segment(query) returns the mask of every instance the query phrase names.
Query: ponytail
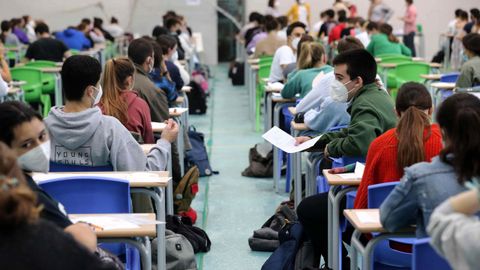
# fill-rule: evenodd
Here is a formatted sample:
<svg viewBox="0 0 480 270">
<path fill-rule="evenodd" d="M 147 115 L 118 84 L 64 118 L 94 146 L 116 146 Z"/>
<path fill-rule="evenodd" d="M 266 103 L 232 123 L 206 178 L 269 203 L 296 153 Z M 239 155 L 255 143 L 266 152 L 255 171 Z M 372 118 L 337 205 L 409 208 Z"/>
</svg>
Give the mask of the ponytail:
<svg viewBox="0 0 480 270">
<path fill-rule="evenodd" d="M 318 63 L 322 61 L 322 58 L 325 53 L 325 51 L 322 45 L 318 43 L 312 42 L 305 42 L 301 44 L 301 50 L 298 58 L 297 69 L 301 70 L 302 69 L 307 69 L 315 67 Z"/>
<path fill-rule="evenodd" d="M 134 72 L 134 67 L 132 62 L 127 58 L 110 59 L 106 64 L 102 82 L 103 94 L 101 100 L 101 107 L 104 114 L 112 116 L 116 118 L 125 126 L 128 122 L 128 105 L 126 100 L 121 95 L 122 91 L 126 90 L 125 80 L 130 76 L 133 76 Z"/>
<path fill-rule="evenodd" d="M 398 141 L 397 162 L 397 167 L 402 173 L 404 168 L 425 160 L 425 154 L 424 143 L 429 137 L 431 132 L 430 125 L 430 118 L 424 111 L 432 108 L 432 103 L 431 96 L 423 84 L 409 82 L 402 85 L 398 92 L 396 100 L 396 109 L 398 114 L 400 114 L 400 118 L 396 129 L 396 133 Z M 427 134 L 424 138 L 424 132 L 427 127 Z"/>
<path fill-rule="evenodd" d="M 402 114 L 397 125 L 396 133 L 398 140 L 397 165 L 398 168 L 403 171 L 403 168 L 407 167 L 425 160 L 424 139 L 424 132 L 425 128 L 429 128 L 426 140 L 430 135 L 430 120 L 427 114 L 414 106 L 412 106 L 402 113 Z"/>
<path fill-rule="evenodd" d="M 389 41 L 393 43 L 399 43 L 399 41 L 395 35 L 393 35 L 393 29 L 391 25 L 385 23 L 381 25 L 380 24 L 379 31 L 382 33 L 386 35 L 387 35 Z"/>
</svg>

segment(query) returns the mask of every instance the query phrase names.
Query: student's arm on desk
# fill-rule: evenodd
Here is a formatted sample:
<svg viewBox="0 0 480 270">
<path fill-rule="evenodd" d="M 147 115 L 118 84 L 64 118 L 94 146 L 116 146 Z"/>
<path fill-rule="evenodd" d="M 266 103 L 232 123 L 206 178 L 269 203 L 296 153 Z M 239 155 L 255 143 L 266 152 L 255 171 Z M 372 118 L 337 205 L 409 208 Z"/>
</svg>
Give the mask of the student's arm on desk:
<svg viewBox="0 0 480 270">
<path fill-rule="evenodd" d="M 411 176 L 407 169 L 404 175 L 400 182 L 389 195 L 385 200 L 380 207 L 380 219 L 383 227 L 389 232 L 397 231 L 411 224 L 416 224 L 416 220 L 418 215 L 417 199 L 415 193 L 412 176 Z"/>
</svg>

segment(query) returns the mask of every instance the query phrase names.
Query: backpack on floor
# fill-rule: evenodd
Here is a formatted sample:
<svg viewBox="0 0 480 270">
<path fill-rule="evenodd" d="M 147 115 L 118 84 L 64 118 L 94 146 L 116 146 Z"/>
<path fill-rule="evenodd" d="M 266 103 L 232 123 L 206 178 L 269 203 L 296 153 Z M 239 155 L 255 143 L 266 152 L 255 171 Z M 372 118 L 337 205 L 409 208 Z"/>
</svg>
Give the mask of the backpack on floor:
<svg viewBox="0 0 480 270">
<path fill-rule="evenodd" d="M 187 93 L 188 100 L 189 104 L 189 114 L 205 114 L 207 109 L 207 97 L 204 91 L 199 84 L 193 81 L 188 85 L 192 87 L 190 92 Z"/>
<path fill-rule="evenodd" d="M 196 260 L 193 247 L 186 237 L 182 234 L 178 234 L 172 231 L 167 229 L 165 232 L 166 266 L 166 270 L 196 270 L 197 268 Z M 151 247 L 152 247 L 152 261 L 155 262 L 157 261 L 157 239 L 153 239 Z"/>
<path fill-rule="evenodd" d="M 261 143 L 256 145 L 250 149 L 249 154 L 249 166 L 242 172 L 242 176 L 250 177 L 267 178 L 273 176 L 273 149 L 271 144 L 267 143 Z"/>
<path fill-rule="evenodd" d="M 236 86 L 240 86 L 245 84 L 244 63 L 237 62 L 233 62 L 230 66 L 229 73 L 228 75 L 232 82 L 232 85 Z"/>
<path fill-rule="evenodd" d="M 262 267 L 261 270 L 295 270 L 295 260 L 297 253 L 301 246 L 305 238 L 304 233 L 303 226 L 297 222 L 292 223 L 287 223 L 285 227 L 279 232 L 279 237 L 280 245 L 272 254 L 267 260 Z"/>
<path fill-rule="evenodd" d="M 214 173 L 210 165 L 204 141 L 204 134 L 196 131 L 196 129 L 193 125 L 189 127 L 188 135 L 192 147 L 191 150 L 187 151 L 186 156 L 186 168 L 193 166 L 199 167 L 198 168 L 200 176 L 210 176 Z"/>
<path fill-rule="evenodd" d="M 197 167 L 193 166 L 188 170 L 182 178 L 179 183 L 176 187 L 173 195 L 175 211 L 176 213 L 189 211 L 191 203 L 195 197 L 199 190 L 198 186 L 199 172 Z"/>
<path fill-rule="evenodd" d="M 190 219 L 186 217 L 168 215 L 166 218 L 166 228 L 178 234 L 181 234 L 186 237 L 191 244 L 193 248 L 194 253 L 203 252 L 208 252 L 211 246 L 211 242 L 206 232 L 200 228 L 193 226 Z"/>
</svg>

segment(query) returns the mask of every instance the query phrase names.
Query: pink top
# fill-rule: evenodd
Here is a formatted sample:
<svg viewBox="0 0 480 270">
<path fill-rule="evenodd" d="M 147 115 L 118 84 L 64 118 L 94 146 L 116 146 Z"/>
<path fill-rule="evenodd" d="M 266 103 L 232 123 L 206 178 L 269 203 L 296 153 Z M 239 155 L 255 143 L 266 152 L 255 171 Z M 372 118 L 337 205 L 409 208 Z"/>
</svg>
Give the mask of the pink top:
<svg viewBox="0 0 480 270">
<path fill-rule="evenodd" d="M 410 33 L 412 32 L 416 32 L 417 29 L 416 24 L 417 11 L 415 6 L 412 4 L 407 7 L 406 12 L 404 18 L 404 33 L 405 35 Z"/>
</svg>

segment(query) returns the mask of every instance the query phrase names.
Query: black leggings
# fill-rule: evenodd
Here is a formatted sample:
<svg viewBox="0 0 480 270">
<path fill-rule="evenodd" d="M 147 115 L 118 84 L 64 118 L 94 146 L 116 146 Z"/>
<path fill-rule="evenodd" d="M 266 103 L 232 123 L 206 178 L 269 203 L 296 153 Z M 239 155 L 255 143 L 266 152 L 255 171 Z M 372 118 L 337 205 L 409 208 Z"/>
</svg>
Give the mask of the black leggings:
<svg viewBox="0 0 480 270">
<path fill-rule="evenodd" d="M 317 262 L 320 262 L 320 256 L 323 256 L 326 264 L 328 264 L 328 193 L 321 193 L 310 197 L 303 199 L 297 208 L 297 214 L 300 221 L 303 226 L 308 237 L 313 243 L 315 250 L 315 258 Z M 349 269 L 349 259 L 347 256 L 347 251 L 342 243 L 342 262 L 343 269 Z M 349 225 L 346 230 L 342 235 L 343 241 L 350 243 L 351 236 L 353 232 L 353 228 Z M 340 209 L 342 214 L 345 208 L 345 200 L 343 200 Z"/>
</svg>

